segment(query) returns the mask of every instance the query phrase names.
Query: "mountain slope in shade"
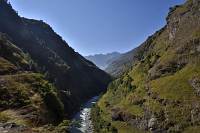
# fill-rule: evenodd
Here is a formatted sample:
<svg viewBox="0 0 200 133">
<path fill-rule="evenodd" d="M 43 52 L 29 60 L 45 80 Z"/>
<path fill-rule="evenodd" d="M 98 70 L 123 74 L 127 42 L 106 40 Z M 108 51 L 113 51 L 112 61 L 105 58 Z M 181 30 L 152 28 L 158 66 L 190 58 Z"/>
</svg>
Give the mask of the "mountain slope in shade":
<svg viewBox="0 0 200 133">
<path fill-rule="evenodd" d="M 120 57 L 121 54 L 117 52 L 111 52 L 113 53 L 104 54 L 100 54 L 85 56 L 85 58 L 89 60 L 95 64 L 100 68 L 103 70 L 106 69 L 106 68 L 109 64 L 115 60 Z"/>
<path fill-rule="evenodd" d="M 59 96 L 64 105 L 65 113 L 67 117 L 70 117 L 74 112 L 78 110 L 81 104 L 89 98 L 98 94 L 106 89 L 107 85 L 111 80 L 110 76 L 101 70 L 96 67 L 93 63 L 87 60 L 78 53 L 73 50 L 59 35 L 57 35 L 49 25 L 41 21 L 24 18 L 20 17 L 5 0 L 0 0 L 0 32 L 7 34 L 11 39 L 14 44 L 21 49 L 30 56 L 35 63 L 37 68 L 40 72 L 45 74 L 48 80 L 56 86 Z"/>
<path fill-rule="evenodd" d="M 64 107 L 58 96 L 58 94 L 55 87 L 46 80 L 44 75 L 38 72 L 37 72 L 35 64 L 32 59 L 19 48 L 13 44 L 7 35 L 0 33 L 0 132 L 19 133 L 28 133 L 33 132 L 34 127 L 34 132 L 41 133 L 54 131 L 57 132 L 62 132 L 61 128 L 52 126 L 46 126 L 46 129 L 44 130 L 43 126 L 47 124 L 57 124 L 61 122 L 64 118 Z M 52 128 L 51 131 L 47 129 L 48 128 Z"/>
<path fill-rule="evenodd" d="M 100 100 L 93 110 L 94 126 L 97 132 L 110 132 L 114 131 L 117 132 L 135 133 L 156 132 L 167 133 L 172 132 L 176 133 L 180 132 L 187 133 L 192 133 L 199 132 L 200 128 L 200 67 L 200 0 L 188 0 L 185 4 L 171 8 L 168 16 L 167 17 L 167 25 L 146 40 L 142 45 L 135 49 L 131 67 L 125 68 L 126 70 L 120 77 L 110 84 L 107 92 Z"/>
</svg>

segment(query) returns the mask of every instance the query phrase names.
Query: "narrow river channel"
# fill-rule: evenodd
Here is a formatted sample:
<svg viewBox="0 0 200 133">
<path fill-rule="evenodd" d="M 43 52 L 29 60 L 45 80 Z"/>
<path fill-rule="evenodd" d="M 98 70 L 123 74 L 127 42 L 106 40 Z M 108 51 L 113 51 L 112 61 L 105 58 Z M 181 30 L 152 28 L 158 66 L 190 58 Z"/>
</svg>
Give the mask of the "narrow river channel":
<svg viewBox="0 0 200 133">
<path fill-rule="evenodd" d="M 77 113 L 73 119 L 73 120 L 78 121 L 80 121 L 80 127 L 73 127 L 70 129 L 70 133 L 93 133 L 93 127 L 91 119 L 91 111 L 92 105 L 93 105 L 98 101 L 99 97 L 100 96 L 96 96 L 92 98 L 86 103 L 84 105 L 80 111 L 80 112 Z"/>
</svg>

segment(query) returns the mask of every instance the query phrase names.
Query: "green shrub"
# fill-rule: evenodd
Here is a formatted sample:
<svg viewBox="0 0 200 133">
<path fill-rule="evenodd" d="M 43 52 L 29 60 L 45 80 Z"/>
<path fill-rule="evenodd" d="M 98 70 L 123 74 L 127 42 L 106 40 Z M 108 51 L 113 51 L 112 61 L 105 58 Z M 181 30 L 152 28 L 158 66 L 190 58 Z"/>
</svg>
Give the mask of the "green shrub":
<svg viewBox="0 0 200 133">
<path fill-rule="evenodd" d="M 56 95 L 54 92 L 47 92 L 44 96 L 44 101 L 47 106 L 47 107 L 57 121 L 61 121 L 63 119 L 64 115 L 64 107 L 60 100 Z"/>
<path fill-rule="evenodd" d="M 100 107 L 99 109 L 98 105 L 97 105 L 93 106 L 93 107 L 91 111 L 91 116 L 94 127 L 95 132 L 100 133 L 100 132 L 103 133 L 109 133 L 107 132 L 112 133 L 117 133 L 117 129 L 113 126 L 112 126 L 110 122 L 106 121 L 105 120 L 101 118 L 100 111 Z"/>
</svg>

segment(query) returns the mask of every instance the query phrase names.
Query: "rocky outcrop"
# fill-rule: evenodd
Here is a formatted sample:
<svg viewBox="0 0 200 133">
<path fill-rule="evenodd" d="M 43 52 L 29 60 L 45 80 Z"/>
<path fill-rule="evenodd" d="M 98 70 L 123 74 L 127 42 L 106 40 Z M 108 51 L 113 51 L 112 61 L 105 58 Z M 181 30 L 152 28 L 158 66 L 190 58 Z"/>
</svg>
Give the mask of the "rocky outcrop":
<svg viewBox="0 0 200 133">
<path fill-rule="evenodd" d="M 200 79 L 197 77 L 195 77 L 189 81 L 191 85 L 195 91 L 198 96 L 200 96 Z"/>
<path fill-rule="evenodd" d="M 27 127 L 22 125 L 18 125 L 15 123 L 0 123 L 0 132 L 5 133 L 29 133 L 33 131 L 31 129 Z"/>
</svg>

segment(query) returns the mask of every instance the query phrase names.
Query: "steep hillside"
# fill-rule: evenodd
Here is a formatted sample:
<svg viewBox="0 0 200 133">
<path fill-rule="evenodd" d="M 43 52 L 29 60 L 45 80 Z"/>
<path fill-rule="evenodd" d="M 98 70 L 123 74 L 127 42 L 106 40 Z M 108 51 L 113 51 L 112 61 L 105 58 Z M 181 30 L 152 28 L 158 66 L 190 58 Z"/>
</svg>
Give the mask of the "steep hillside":
<svg viewBox="0 0 200 133">
<path fill-rule="evenodd" d="M 158 31 L 139 47 L 136 50 L 133 65 L 120 77 L 110 84 L 107 93 L 103 96 L 93 110 L 93 119 L 96 131 L 101 132 L 117 132 L 124 133 L 161 132 L 172 132 L 197 133 L 200 129 L 200 119 L 199 115 L 200 111 L 200 97 L 199 93 L 200 87 L 200 0 L 188 0 L 184 5 L 172 7 L 167 18 L 167 25 L 159 31 Z"/>
<path fill-rule="evenodd" d="M 36 72 L 34 63 L 32 59 L 20 49 L 13 44 L 8 38 L 5 34 L 0 33 L 0 132 L 7 132 L 11 133 L 18 132 L 30 132 L 34 130 L 36 132 L 45 132 L 42 127 L 48 124 L 55 124 L 55 125 L 59 123 L 63 120 L 64 116 L 64 107 L 58 96 L 57 92 L 54 86 L 48 82 L 42 74 Z M 57 128 L 52 126 L 52 131 L 62 131 Z"/>
<path fill-rule="evenodd" d="M 75 111 L 79 109 L 80 105 L 86 100 L 91 97 L 98 94 L 106 89 L 107 85 L 110 81 L 110 76 L 101 70 L 97 68 L 94 64 L 84 58 L 72 49 L 60 36 L 55 33 L 49 25 L 41 21 L 33 20 L 19 17 L 17 13 L 12 9 L 11 5 L 4 0 L 0 0 L 0 32 L 7 34 L 11 38 L 13 43 L 18 47 L 24 51 L 22 52 L 28 53 L 32 59 L 36 64 L 36 66 L 41 73 L 44 73 L 48 80 L 55 85 L 58 90 L 59 95 L 61 99 L 64 104 L 64 108 L 67 116 L 71 116 Z"/>
<path fill-rule="evenodd" d="M 117 52 L 113 52 L 113 53 L 104 54 L 100 54 L 85 56 L 85 58 L 91 61 L 97 65 L 97 66 L 103 70 L 112 62 L 120 57 L 121 54 Z"/>
</svg>

